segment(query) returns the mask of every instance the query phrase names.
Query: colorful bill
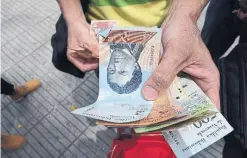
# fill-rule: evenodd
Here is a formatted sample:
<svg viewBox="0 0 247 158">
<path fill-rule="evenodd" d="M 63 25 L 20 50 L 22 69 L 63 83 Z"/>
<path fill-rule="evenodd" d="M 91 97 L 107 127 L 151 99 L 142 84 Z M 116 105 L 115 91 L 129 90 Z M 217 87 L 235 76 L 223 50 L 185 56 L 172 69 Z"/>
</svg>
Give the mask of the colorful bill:
<svg viewBox="0 0 247 158">
<path fill-rule="evenodd" d="M 99 96 L 97 101 L 93 104 L 84 108 L 76 109 L 73 113 L 109 122 L 120 123 L 132 122 L 140 120 L 148 116 L 152 109 L 154 102 L 145 100 L 141 95 L 141 89 L 146 81 L 150 76 L 159 63 L 161 42 L 161 29 L 157 28 L 129 27 L 113 27 L 109 33 L 114 32 L 119 37 L 123 37 L 127 40 L 123 43 L 119 43 L 113 40 L 109 42 L 106 39 L 104 43 L 100 43 L 100 47 L 99 82 Z M 146 38 L 143 42 L 131 40 L 140 37 L 140 31 L 146 34 Z M 127 39 L 125 33 L 126 32 L 132 32 L 127 34 Z"/>
<path fill-rule="evenodd" d="M 141 120 L 133 122 L 128 123 L 124 123 L 120 124 L 107 122 L 102 121 L 98 121 L 97 124 L 101 124 L 106 126 L 117 127 L 131 127 L 142 126 L 146 126 L 154 124 L 168 120 L 175 117 L 176 116 L 176 112 L 172 104 L 169 99 L 169 94 L 166 92 L 164 92 L 162 96 L 154 102 L 154 104 L 151 112 L 148 116 Z"/>
</svg>

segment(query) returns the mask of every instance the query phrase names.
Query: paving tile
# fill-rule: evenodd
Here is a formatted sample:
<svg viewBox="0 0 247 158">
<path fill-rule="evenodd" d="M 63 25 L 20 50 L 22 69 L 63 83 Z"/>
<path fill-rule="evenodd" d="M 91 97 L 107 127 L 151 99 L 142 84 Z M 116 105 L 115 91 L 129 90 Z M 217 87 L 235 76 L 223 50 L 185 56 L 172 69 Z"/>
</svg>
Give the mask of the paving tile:
<svg viewBox="0 0 247 158">
<path fill-rule="evenodd" d="M 8 129 L 9 126 L 7 124 L 6 128 L 7 126 L 8 131 L 14 130 L 13 129 L 13 128 L 19 132 L 17 133 L 23 134 L 21 135 L 25 135 L 27 132 L 27 130 L 25 126 L 22 128 L 18 128 L 19 123 L 20 124 L 24 124 L 25 120 L 22 118 L 18 118 L 10 111 L 12 110 L 8 108 L 12 106 L 10 106 L 2 110 L 2 115 L 5 117 L 2 117 L 6 119 L 5 120 L 9 120 L 8 121 L 4 123 L 9 124 L 13 125 L 11 126 L 10 127 L 12 128 Z M 2 120 L 3 121 L 4 121 L 4 119 Z"/>
<path fill-rule="evenodd" d="M 214 156 L 207 152 L 208 151 L 203 150 L 199 153 L 202 155 L 207 158 L 218 158 Z"/>
<path fill-rule="evenodd" d="M 91 158 L 97 158 L 97 156 L 94 151 L 93 151 L 89 148 L 81 141 L 78 139 L 74 144 L 74 146 L 88 157 Z"/>
<path fill-rule="evenodd" d="M 7 129 L 6 129 L 2 123 L 1 124 L 1 133 L 8 133 Z"/>
<path fill-rule="evenodd" d="M 41 121 L 42 124 L 44 128 L 45 128 L 51 133 L 52 133 L 53 136 L 62 144 L 67 147 L 68 146 L 71 144 L 70 140 L 68 140 L 68 138 L 63 135 L 53 124 L 48 121 L 48 120 L 45 119 Z"/>
<path fill-rule="evenodd" d="M 38 64 L 38 63 L 37 59 L 32 56 L 28 56 L 26 59 L 28 60 L 32 67 L 33 66 L 36 70 L 37 71 L 43 72 L 41 73 L 44 74 L 42 77 L 48 73 L 50 71 L 46 69 L 42 64 Z"/>
<path fill-rule="evenodd" d="M 54 105 L 58 102 L 54 102 L 54 103 L 50 101 L 49 97 L 45 97 L 48 96 L 46 95 L 51 96 L 44 90 L 43 86 L 43 82 L 42 85 L 36 92 L 37 93 L 33 93 L 32 96 L 39 102 L 36 104 L 40 104 L 36 106 L 44 107 L 44 110 L 45 108 L 48 112 L 54 109 L 54 108 L 53 104 Z"/>
<path fill-rule="evenodd" d="M 72 104 L 70 103 L 66 100 L 65 100 L 61 103 L 62 105 L 63 106 L 58 106 L 57 109 L 60 113 L 61 115 L 66 116 L 67 119 L 71 121 L 71 123 L 77 126 L 80 131 L 83 131 L 87 129 L 87 127 L 92 123 L 90 122 L 86 119 L 86 117 L 81 117 L 79 118 L 75 117 L 76 115 L 71 113 L 71 111 L 70 113 L 71 109 L 67 110 L 65 109 L 67 108 L 63 108 L 67 105 L 69 105 L 71 107 Z"/>
<path fill-rule="evenodd" d="M 195 155 L 191 158 L 206 158 L 204 156 L 199 153 Z"/>
<path fill-rule="evenodd" d="M 15 152 L 8 152 L 7 155 L 8 158 L 22 158 Z"/>
<path fill-rule="evenodd" d="M 78 139 L 81 139 L 79 140 L 85 144 L 85 146 L 86 146 L 94 152 L 97 156 L 101 158 L 101 157 L 105 157 L 106 155 L 106 150 L 108 150 L 101 147 L 100 148 L 100 144 L 96 144 L 93 140 L 89 138 L 84 134 Z"/>
<path fill-rule="evenodd" d="M 112 138 L 111 138 L 105 133 L 108 131 L 100 129 L 98 126 L 89 126 L 88 129 L 89 130 L 95 135 L 96 135 L 98 139 L 102 139 L 100 140 L 102 141 L 108 145 L 109 146 L 111 146 L 112 142 Z"/>
<path fill-rule="evenodd" d="M 34 144 L 29 144 L 29 142 L 28 142 L 21 148 L 26 151 L 27 154 L 28 152 L 28 156 L 29 154 L 31 158 L 42 158 L 42 156 L 35 150 L 35 146 L 32 145 Z"/>
<path fill-rule="evenodd" d="M 42 106 L 42 102 L 39 102 L 37 98 L 35 97 L 37 94 L 36 92 L 35 95 L 34 93 L 32 97 L 31 95 L 27 96 L 27 97 L 32 105 L 33 105 L 33 107 L 40 111 L 40 113 L 44 116 L 49 112 L 47 106 Z M 41 107 L 44 107 L 42 110 Z"/>
<path fill-rule="evenodd" d="M 26 81 L 17 73 L 18 72 L 14 70 L 12 66 L 11 70 L 10 68 L 7 73 L 15 79 L 16 83 L 14 83 L 19 85 L 17 86 L 19 86 L 25 83 Z"/>
<path fill-rule="evenodd" d="M 206 149 L 204 150 L 207 152 L 211 155 L 217 158 L 221 158 L 222 154 L 223 153 L 219 152 L 212 147 L 211 146 Z"/>
<path fill-rule="evenodd" d="M 19 158 L 19 156 L 16 155 L 14 152 L 15 155 L 16 155 L 16 157 L 13 156 L 8 156 L 7 154 L 4 154 L 2 153 L 1 158 L 8 158 L 11 157 L 12 158 L 13 157 L 13 158 Z M 3 151 L 2 151 L 3 152 Z"/>
<path fill-rule="evenodd" d="M 64 154 L 63 156 L 66 158 L 78 158 L 76 156 L 72 154 L 68 149 Z"/>
<path fill-rule="evenodd" d="M 40 101 L 39 102 L 43 103 L 42 105 L 49 111 L 53 110 L 54 109 L 54 105 L 57 105 L 58 103 L 57 99 L 56 101 L 55 99 L 44 86 L 43 84 L 42 87 L 40 87 L 38 92 L 34 94 L 33 94 L 36 99 Z"/>
<path fill-rule="evenodd" d="M 2 47 L 2 51 L 8 55 L 15 63 L 17 63 L 21 60 L 23 59 L 24 55 L 19 51 L 21 48 L 19 45 L 13 42 L 11 42 L 6 44 Z"/>
<path fill-rule="evenodd" d="M 65 84 L 59 79 L 61 78 L 59 78 L 55 75 L 53 73 L 49 73 L 47 76 L 47 77 L 53 84 L 55 82 L 57 86 L 61 87 L 63 90 L 64 91 L 67 93 L 70 93 L 74 90 L 71 89 Z"/>
<path fill-rule="evenodd" d="M 30 130 L 33 126 L 33 124 L 32 124 L 30 119 L 26 119 L 28 118 L 25 114 L 27 113 L 23 113 L 26 111 L 22 111 L 24 112 L 22 113 L 18 110 L 17 106 L 21 106 L 20 105 L 16 105 L 10 104 L 7 109 L 9 109 L 9 112 L 13 114 L 16 120 L 16 124 L 17 122 L 16 126 L 19 130 L 20 129 L 22 128 L 18 128 L 18 125 L 20 124 L 24 127 L 21 127 L 27 129 L 25 130 Z"/>
<path fill-rule="evenodd" d="M 47 137 L 42 136 L 42 133 L 36 129 L 35 128 L 30 132 L 33 136 L 33 137 L 37 138 L 37 141 L 41 144 L 42 144 L 46 151 L 50 153 L 52 156 L 53 157 L 58 157 L 59 155 L 59 153 L 55 148 L 54 144 L 50 143 L 46 138 Z"/>
<path fill-rule="evenodd" d="M 26 136 L 26 138 L 29 144 L 30 144 L 38 150 L 36 150 L 39 154 L 40 155 L 44 158 L 52 158 L 52 156 L 44 146 L 41 141 L 37 141 L 41 139 L 40 138 L 36 136 L 34 136 L 30 133 L 29 132 Z"/>
<path fill-rule="evenodd" d="M 69 130 L 67 131 L 71 131 L 69 132 L 74 134 L 73 135 L 77 137 L 81 134 L 81 130 L 84 130 L 80 128 L 80 129 L 76 126 L 78 125 L 73 124 L 73 122 L 71 122 L 68 118 L 67 120 L 67 116 L 63 116 L 57 109 L 54 110 L 50 113 L 55 117 L 56 117 L 59 122 L 65 126 L 63 127 L 67 127 L 65 128 Z"/>
<path fill-rule="evenodd" d="M 222 153 L 223 151 L 223 147 L 218 144 L 219 143 L 215 143 L 212 145 L 210 146 L 218 152 L 218 153 Z"/>
<path fill-rule="evenodd" d="M 51 98 L 52 103 L 50 104 L 53 104 L 60 101 L 64 100 L 64 97 L 61 96 L 54 88 L 55 87 L 52 87 L 47 84 L 45 84 L 45 80 L 43 85 L 42 83 L 42 87 L 40 89 L 45 91 L 45 94 L 43 92 L 43 95 L 46 95 L 50 98 Z"/>
<path fill-rule="evenodd" d="M 30 156 L 30 154 L 26 152 L 24 148 L 21 150 L 17 150 L 16 153 L 18 155 L 22 158 L 32 158 L 32 156 Z"/>
<path fill-rule="evenodd" d="M 73 145 L 69 148 L 69 149 L 71 153 L 73 153 L 76 157 L 81 158 L 90 158 L 86 155 L 87 154 L 82 152 Z"/>
<path fill-rule="evenodd" d="M 65 91 L 62 87 L 63 86 L 61 86 L 55 82 L 48 76 L 46 75 L 47 76 L 43 77 L 43 82 L 46 82 L 43 84 L 45 84 L 50 87 L 55 91 L 55 93 L 59 94 L 62 98 L 62 100 L 69 95 L 69 93 Z"/>
<path fill-rule="evenodd" d="M 8 96 L 4 95 L 1 95 L 1 99 L 2 105 L 3 107 L 8 105 L 10 102 L 10 98 L 9 100 Z"/>
<path fill-rule="evenodd" d="M 16 108 L 16 111 L 17 109 L 19 113 L 26 118 L 27 121 L 28 119 L 28 123 L 29 121 L 32 125 L 36 125 L 38 123 L 38 119 L 34 116 L 34 113 L 31 113 L 27 108 L 25 103 L 23 101 L 23 104 L 19 105 L 21 104 L 12 103 L 14 104 L 8 106 L 12 106 Z"/>
<path fill-rule="evenodd" d="M 7 131 L 8 133 L 15 134 L 20 134 L 20 132 L 16 130 L 17 129 L 13 126 L 13 122 L 9 121 L 9 119 L 5 117 L 5 116 L 2 111 L 1 115 L 2 113 L 1 118 L 1 123 Z"/>
<path fill-rule="evenodd" d="M 70 142 L 73 142 L 76 138 L 75 134 L 70 132 L 65 126 L 66 125 L 62 123 L 57 120 L 54 116 L 50 114 L 51 115 L 49 115 L 45 118 L 54 125 L 53 126 L 59 130 L 63 135 L 64 136 L 70 140 Z"/>
<path fill-rule="evenodd" d="M 1 59 L 5 61 L 6 64 L 7 62 L 7 65 L 5 65 L 6 70 L 7 69 L 14 65 L 14 61 L 6 54 L 5 53 L 1 53 Z"/>
<path fill-rule="evenodd" d="M 46 129 L 42 124 L 38 124 L 36 127 L 36 128 L 43 136 L 44 138 L 45 136 L 46 140 L 48 140 L 52 146 L 54 146 L 58 152 L 59 153 L 63 153 L 61 152 L 65 151 L 66 147 L 59 142 L 58 137 L 53 136 L 53 134 Z"/>
</svg>

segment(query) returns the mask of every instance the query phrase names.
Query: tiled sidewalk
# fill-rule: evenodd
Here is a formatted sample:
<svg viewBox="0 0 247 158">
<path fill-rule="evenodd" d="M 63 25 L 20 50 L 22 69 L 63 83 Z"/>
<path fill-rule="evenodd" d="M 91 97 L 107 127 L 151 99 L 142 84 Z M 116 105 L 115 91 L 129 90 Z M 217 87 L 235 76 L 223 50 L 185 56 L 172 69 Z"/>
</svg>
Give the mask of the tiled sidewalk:
<svg viewBox="0 0 247 158">
<path fill-rule="evenodd" d="M 1 125 L 3 133 L 8 133 L 25 135 L 28 143 L 20 150 L 10 152 L 2 150 L 2 157 L 5 158 L 40 158 L 38 157 L 47 158 L 51 157 L 68 158 L 78 157 L 97 158 L 104 158 L 110 146 L 112 138 L 115 136 L 114 130 L 105 128 L 104 126 L 96 126 L 91 120 L 70 114 L 72 104 L 80 107 L 88 105 L 97 99 L 98 80 L 94 73 L 88 73 L 84 79 L 79 79 L 56 70 L 51 63 L 52 50 L 50 44 L 50 40 L 51 36 L 55 30 L 55 23 L 59 16 L 60 12 L 55 0 L 2 0 L 1 21 L 2 19 L 1 50 L 1 63 L 2 77 L 14 84 L 21 84 L 33 78 L 39 78 L 42 82 L 42 86 L 35 92 L 29 95 L 22 101 L 18 103 L 11 102 L 6 96 L 2 96 L 1 105 Z M 215 144 L 194 157 L 215 158 L 220 158 L 223 143 L 222 141 Z M 19 123 L 24 127 L 18 128 Z"/>
</svg>

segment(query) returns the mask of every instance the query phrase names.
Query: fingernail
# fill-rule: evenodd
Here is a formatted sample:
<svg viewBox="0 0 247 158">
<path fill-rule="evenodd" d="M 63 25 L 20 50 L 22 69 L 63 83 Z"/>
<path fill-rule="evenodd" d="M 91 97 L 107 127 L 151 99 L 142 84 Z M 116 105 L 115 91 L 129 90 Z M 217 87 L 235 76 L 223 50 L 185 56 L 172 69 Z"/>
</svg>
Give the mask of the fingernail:
<svg viewBox="0 0 247 158">
<path fill-rule="evenodd" d="M 156 100 L 158 97 L 158 92 L 153 88 L 149 86 L 146 86 L 144 87 L 142 92 L 145 99 L 150 100 Z"/>
</svg>

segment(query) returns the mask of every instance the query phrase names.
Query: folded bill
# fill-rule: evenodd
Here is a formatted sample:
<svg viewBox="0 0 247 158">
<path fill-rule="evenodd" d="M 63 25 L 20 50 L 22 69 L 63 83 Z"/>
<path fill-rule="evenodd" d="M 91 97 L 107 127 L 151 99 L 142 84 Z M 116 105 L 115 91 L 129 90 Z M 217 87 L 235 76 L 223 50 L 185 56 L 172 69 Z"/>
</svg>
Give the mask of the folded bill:
<svg viewBox="0 0 247 158">
<path fill-rule="evenodd" d="M 153 106 L 152 110 L 148 116 L 138 121 L 126 123 L 120 123 L 122 124 L 117 123 L 113 123 L 101 121 L 98 121 L 97 124 L 101 124 L 106 126 L 117 127 L 131 127 L 142 126 L 146 126 L 161 122 L 168 120 L 175 117 L 177 111 L 175 111 L 175 109 L 169 99 L 169 92 L 164 92 L 160 98 L 155 101 Z"/>
<path fill-rule="evenodd" d="M 222 115 L 215 107 L 210 108 L 208 112 L 216 113 L 208 117 L 200 119 L 189 120 L 178 124 L 173 127 L 168 127 L 167 129 L 163 130 L 163 134 L 166 139 L 171 147 L 178 158 L 188 158 L 194 155 L 217 141 L 225 136 L 230 133 L 233 129 Z M 198 104 L 205 105 L 209 105 L 213 104 L 211 101 L 196 84 L 185 75 L 180 77 L 181 84 L 184 90 L 191 99 L 195 100 Z M 200 111 L 196 111 L 197 114 Z"/>
<path fill-rule="evenodd" d="M 154 102 L 152 101 L 146 101 L 141 95 L 141 88 L 157 66 L 160 58 L 161 36 L 161 30 L 158 28 L 130 27 L 115 27 L 117 26 L 111 28 L 107 36 L 102 37 L 100 45 L 100 49 L 99 84 L 99 97 L 95 103 L 86 107 L 74 110 L 72 113 L 81 115 L 104 121 L 118 123 L 123 123 L 137 121 L 147 117 L 153 108 Z M 101 29 L 93 28 L 91 30 L 97 30 L 95 34 L 102 35 Z M 104 24 L 106 27 L 114 25 L 113 21 L 111 25 Z"/>
<path fill-rule="evenodd" d="M 188 94 L 186 93 L 186 89 L 183 88 L 183 85 L 181 85 L 180 80 L 179 78 L 175 78 L 175 79 L 173 83 L 169 88 L 170 92 L 171 92 L 172 100 L 174 105 L 179 105 L 183 107 L 185 109 L 182 111 L 180 111 L 176 117 L 172 119 L 158 124 L 154 124 L 150 126 L 144 127 L 139 127 L 134 129 L 136 133 L 141 133 L 153 131 L 162 130 L 167 127 L 181 122 L 184 122 L 193 118 L 198 117 L 203 113 L 214 107 L 215 106 L 211 103 L 204 104 L 206 103 L 198 103 L 196 99 L 195 101 L 194 98 L 190 98 Z M 189 80 L 190 81 L 194 83 L 193 81 Z"/>
<path fill-rule="evenodd" d="M 96 36 L 97 39 L 100 44 L 104 38 L 106 38 L 109 33 L 113 27 L 117 26 L 118 22 L 119 21 L 113 20 L 93 20 L 92 22 L 91 20 L 90 31 L 90 35 L 92 36 Z"/>
</svg>

